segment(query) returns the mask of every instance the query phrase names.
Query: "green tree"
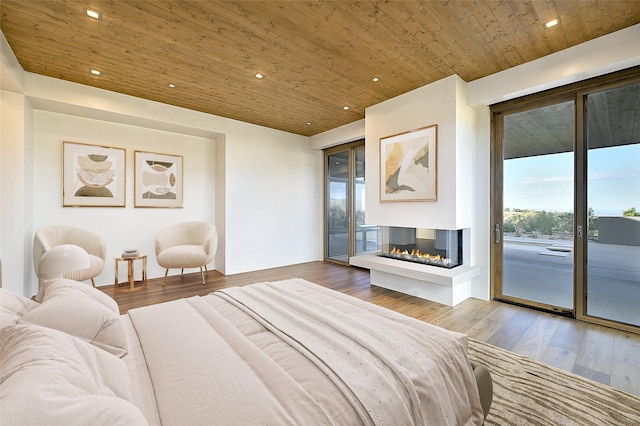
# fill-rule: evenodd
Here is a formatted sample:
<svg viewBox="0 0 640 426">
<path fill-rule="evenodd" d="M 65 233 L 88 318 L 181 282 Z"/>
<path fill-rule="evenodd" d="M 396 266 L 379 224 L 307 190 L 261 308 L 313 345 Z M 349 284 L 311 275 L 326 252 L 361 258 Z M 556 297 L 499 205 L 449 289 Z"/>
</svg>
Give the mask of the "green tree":
<svg viewBox="0 0 640 426">
<path fill-rule="evenodd" d="M 587 237 L 593 239 L 597 239 L 598 235 L 598 216 L 595 215 L 594 209 L 590 207 L 588 208 L 587 227 Z"/>
<path fill-rule="evenodd" d="M 329 216 L 329 228 L 347 228 L 346 216 L 346 212 L 340 205 L 334 205 L 330 207 Z"/>
<path fill-rule="evenodd" d="M 511 218 L 506 218 L 505 216 L 505 218 L 503 221 L 503 232 L 507 232 L 511 233 L 516 231 L 516 228 Z"/>
<path fill-rule="evenodd" d="M 561 212 L 556 214 L 557 216 L 557 231 L 561 233 L 561 238 L 564 238 L 567 234 L 570 235 L 573 233 L 573 227 L 574 217 L 573 213 L 569 212 Z"/>
<path fill-rule="evenodd" d="M 573 230 L 573 214 L 566 212 L 552 212 L 532 210 L 514 209 L 505 216 L 503 225 L 505 232 L 513 232 L 517 237 L 527 233 L 534 238 L 541 234 L 547 235 L 550 239 L 556 233 L 561 233 L 563 237 L 566 234 L 571 234 Z"/>
<path fill-rule="evenodd" d="M 640 216 L 640 212 L 637 212 L 635 207 L 631 207 L 630 209 L 626 210 L 623 211 L 622 215 L 626 217 L 636 217 Z"/>
<path fill-rule="evenodd" d="M 531 224 L 532 232 L 537 232 L 548 235 L 550 239 L 557 227 L 556 213 L 548 212 L 544 211 L 536 211 L 532 216 L 532 222 Z"/>
<path fill-rule="evenodd" d="M 514 212 L 511 218 L 512 223 L 517 237 L 524 233 L 532 232 L 533 228 L 533 212 L 529 210 L 514 209 Z"/>
</svg>

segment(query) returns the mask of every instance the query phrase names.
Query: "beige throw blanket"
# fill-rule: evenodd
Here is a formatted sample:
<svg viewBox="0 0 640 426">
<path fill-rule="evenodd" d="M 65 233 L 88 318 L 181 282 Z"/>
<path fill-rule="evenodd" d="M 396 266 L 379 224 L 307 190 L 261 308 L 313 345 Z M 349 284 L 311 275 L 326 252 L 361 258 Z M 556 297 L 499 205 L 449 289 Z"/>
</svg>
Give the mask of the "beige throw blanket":
<svg viewBox="0 0 640 426">
<path fill-rule="evenodd" d="M 263 283 L 223 290 L 203 298 L 192 298 L 129 311 L 143 347 L 163 424 L 342 424 L 349 423 L 402 425 L 421 424 L 451 425 L 482 424 L 482 415 L 474 377 L 466 355 L 466 336 L 446 331 L 299 279 L 273 283 Z M 244 317 L 241 325 L 231 324 Z M 345 409 L 345 400 L 354 408 Z M 256 325 L 248 325 L 249 316 Z"/>
</svg>

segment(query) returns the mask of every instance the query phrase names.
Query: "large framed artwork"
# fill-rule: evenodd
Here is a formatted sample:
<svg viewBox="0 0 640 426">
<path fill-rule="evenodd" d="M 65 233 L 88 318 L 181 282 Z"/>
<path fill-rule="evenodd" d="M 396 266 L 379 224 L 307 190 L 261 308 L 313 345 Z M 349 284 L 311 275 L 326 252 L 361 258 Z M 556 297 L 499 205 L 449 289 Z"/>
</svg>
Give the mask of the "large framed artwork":
<svg viewBox="0 0 640 426">
<path fill-rule="evenodd" d="M 183 157 L 178 155 L 173 155 L 139 151 L 135 151 L 134 155 L 135 175 L 135 207 L 156 207 L 179 208 L 183 207 Z"/>
<path fill-rule="evenodd" d="M 437 201 L 437 125 L 431 125 L 426 127 L 386 137 L 380 138 L 380 202 Z"/>
<path fill-rule="evenodd" d="M 125 207 L 125 190 L 126 160 L 125 149 L 63 141 L 63 207 Z"/>
</svg>

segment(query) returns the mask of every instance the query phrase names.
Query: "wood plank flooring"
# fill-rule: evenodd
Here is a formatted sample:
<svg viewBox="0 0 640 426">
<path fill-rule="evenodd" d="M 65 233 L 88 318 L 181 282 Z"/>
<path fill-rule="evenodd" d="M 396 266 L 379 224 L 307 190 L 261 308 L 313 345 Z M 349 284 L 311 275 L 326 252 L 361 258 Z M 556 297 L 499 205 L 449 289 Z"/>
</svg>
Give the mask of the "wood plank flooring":
<svg viewBox="0 0 640 426">
<path fill-rule="evenodd" d="M 248 284 L 261 281 L 272 281 L 297 277 L 325 286 L 447 329 L 467 334 L 471 337 L 611 386 L 640 397 L 640 335 L 616 330 L 499 302 L 468 299 L 455 307 L 451 307 L 370 285 L 369 272 L 362 269 L 325 262 L 311 262 L 302 264 L 227 276 L 214 271 L 209 272 L 205 285 L 201 285 L 199 272 L 168 277 L 166 286 L 161 286 L 162 278 L 149 280 L 147 288 L 131 293 L 116 293 L 113 286 L 104 286 L 99 288 L 118 302 L 122 314 L 134 308 L 195 295 L 204 295 L 221 288 Z"/>
</svg>

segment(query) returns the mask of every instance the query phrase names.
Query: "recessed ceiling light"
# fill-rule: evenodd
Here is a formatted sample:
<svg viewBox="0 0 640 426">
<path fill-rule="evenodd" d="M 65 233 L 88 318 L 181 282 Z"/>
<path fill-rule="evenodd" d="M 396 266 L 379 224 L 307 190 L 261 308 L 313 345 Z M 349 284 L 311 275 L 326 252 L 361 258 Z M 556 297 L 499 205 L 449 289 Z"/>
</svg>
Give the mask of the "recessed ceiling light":
<svg viewBox="0 0 640 426">
<path fill-rule="evenodd" d="M 378 82 L 379 80 L 379 78 L 377 77 L 375 77 L 373 78 L 372 79 L 373 82 Z"/>
<path fill-rule="evenodd" d="M 171 83 L 170 84 L 169 82 L 168 87 L 173 88 L 177 87 L 176 86 L 175 84 Z"/>
<path fill-rule="evenodd" d="M 255 76 L 255 77 L 259 79 L 263 79 L 264 77 L 264 75 L 260 73 L 256 73 Z"/>
<path fill-rule="evenodd" d="M 343 110 L 348 111 L 349 109 L 349 107 L 348 106 L 344 106 L 343 109 Z"/>
<path fill-rule="evenodd" d="M 546 28 L 550 28 L 558 24 L 558 20 L 556 19 L 554 19 L 549 21 L 545 24 Z"/>
<path fill-rule="evenodd" d="M 309 126 L 312 124 L 311 122 L 307 122 L 306 125 Z"/>
<path fill-rule="evenodd" d="M 94 69 L 92 69 L 90 70 L 91 74 L 98 76 L 101 75 L 101 71 Z"/>
<path fill-rule="evenodd" d="M 85 11 L 86 15 L 94 19 L 99 20 L 101 19 L 101 15 L 99 12 L 89 9 L 85 9 Z"/>
</svg>

